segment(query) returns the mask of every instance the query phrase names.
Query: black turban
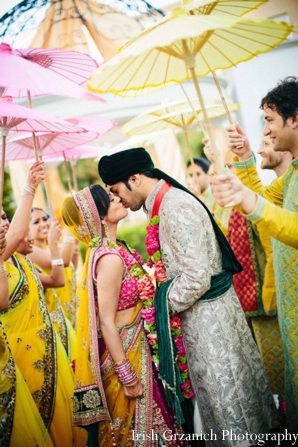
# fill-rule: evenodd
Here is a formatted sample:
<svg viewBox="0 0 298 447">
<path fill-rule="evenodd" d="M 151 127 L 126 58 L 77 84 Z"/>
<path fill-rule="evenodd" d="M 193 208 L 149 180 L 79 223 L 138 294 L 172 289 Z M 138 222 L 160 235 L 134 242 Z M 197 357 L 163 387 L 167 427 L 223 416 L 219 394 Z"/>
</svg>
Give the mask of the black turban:
<svg viewBox="0 0 298 447">
<path fill-rule="evenodd" d="M 154 170 L 154 164 L 148 152 L 143 148 L 139 147 L 139 148 L 130 149 L 113 154 L 109 156 L 103 156 L 99 161 L 98 168 L 99 174 L 104 183 L 108 185 L 112 185 L 121 181 L 125 181 L 132 175 L 150 170 Z"/>
</svg>

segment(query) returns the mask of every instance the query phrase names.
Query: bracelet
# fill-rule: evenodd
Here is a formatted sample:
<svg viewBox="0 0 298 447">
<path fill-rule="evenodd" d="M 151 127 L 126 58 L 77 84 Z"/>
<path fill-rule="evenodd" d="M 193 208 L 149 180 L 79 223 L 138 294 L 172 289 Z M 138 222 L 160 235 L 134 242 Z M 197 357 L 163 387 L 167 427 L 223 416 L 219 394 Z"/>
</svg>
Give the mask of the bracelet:
<svg viewBox="0 0 298 447">
<path fill-rule="evenodd" d="M 36 188 L 32 186 L 31 186 L 28 184 L 25 186 L 32 191 L 31 192 L 35 194 L 36 192 Z"/>
<path fill-rule="evenodd" d="M 24 187 L 24 191 L 23 195 L 29 194 L 33 196 L 35 196 L 35 190 L 34 190 L 27 185 L 27 186 Z"/>
<path fill-rule="evenodd" d="M 0 266 L 0 274 L 6 272 L 6 268 L 5 264 L 4 264 Z"/>
<path fill-rule="evenodd" d="M 54 266 L 64 266 L 64 262 L 62 258 L 58 258 L 60 259 L 52 259 L 51 261 L 51 265 Z"/>
<path fill-rule="evenodd" d="M 114 366 L 118 367 L 119 366 L 123 366 L 121 365 L 125 364 L 128 360 L 126 356 L 124 359 L 118 362 L 114 362 Z"/>
<path fill-rule="evenodd" d="M 138 379 L 138 378 L 129 360 L 125 359 L 117 365 L 114 365 L 114 369 L 119 379 L 124 386 L 133 386 L 137 383 Z"/>
<path fill-rule="evenodd" d="M 70 235 L 65 235 L 63 239 L 63 242 L 66 242 L 74 244 L 74 243 L 76 239 L 74 236 Z"/>
<path fill-rule="evenodd" d="M 73 255 L 79 255 L 80 252 L 79 247 L 75 247 L 73 250 Z"/>
</svg>

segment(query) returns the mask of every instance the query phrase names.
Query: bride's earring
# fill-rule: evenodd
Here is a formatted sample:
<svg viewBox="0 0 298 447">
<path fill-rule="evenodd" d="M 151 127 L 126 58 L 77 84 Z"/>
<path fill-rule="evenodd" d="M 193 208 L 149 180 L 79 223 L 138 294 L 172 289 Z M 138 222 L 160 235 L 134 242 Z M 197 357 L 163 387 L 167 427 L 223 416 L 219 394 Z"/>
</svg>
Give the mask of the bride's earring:
<svg viewBox="0 0 298 447">
<path fill-rule="evenodd" d="M 103 239 L 107 239 L 105 240 L 110 241 L 110 236 L 107 224 L 105 220 L 103 218 L 101 222 L 102 222 L 103 232 Z"/>
</svg>

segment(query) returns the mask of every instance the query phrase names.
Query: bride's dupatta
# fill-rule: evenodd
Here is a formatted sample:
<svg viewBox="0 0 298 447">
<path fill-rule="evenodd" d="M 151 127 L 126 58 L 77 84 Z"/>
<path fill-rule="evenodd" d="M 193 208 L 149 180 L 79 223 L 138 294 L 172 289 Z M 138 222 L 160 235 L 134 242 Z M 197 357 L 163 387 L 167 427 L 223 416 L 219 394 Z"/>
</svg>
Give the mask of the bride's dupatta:
<svg viewBox="0 0 298 447">
<path fill-rule="evenodd" d="M 99 421 L 111 421 L 101 377 L 100 361 L 98 347 L 98 334 L 94 292 L 92 281 L 92 273 L 93 257 L 101 242 L 102 232 L 101 221 L 89 188 L 86 188 L 73 196 L 68 198 L 63 202 L 61 212 L 64 221 L 73 235 L 87 246 L 92 245 L 87 251 L 83 271 L 78 286 L 77 354 L 77 358 L 75 362 L 75 389 L 73 401 L 74 425 L 87 427 Z"/>
</svg>

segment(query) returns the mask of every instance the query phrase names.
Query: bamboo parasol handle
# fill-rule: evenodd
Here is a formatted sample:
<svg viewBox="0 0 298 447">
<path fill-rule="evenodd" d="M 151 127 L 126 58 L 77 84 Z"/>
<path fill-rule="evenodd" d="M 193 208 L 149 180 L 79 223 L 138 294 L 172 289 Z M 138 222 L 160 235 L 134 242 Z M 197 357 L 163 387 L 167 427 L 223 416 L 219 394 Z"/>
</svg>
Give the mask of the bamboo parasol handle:
<svg viewBox="0 0 298 447">
<path fill-rule="evenodd" d="M 72 187 L 71 183 L 69 170 L 67 165 L 67 161 L 64 150 L 63 152 L 64 168 L 65 168 L 66 176 L 68 187 L 70 194 L 72 191 Z"/>
<path fill-rule="evenodd" d="M 2 209 L 3 199 L 4 183 L 4 179 L 5 161 L 6 143 L 6 139 L 7 135 L 5 134 L 3 130 L 1 130 L 2 136 L 2 145 L 1 164 L 1 168 L 0 187 L 0 212 Z"/>
<path fill-rule="evenodd" d="M 36 136 L 35 132 L 32 132 L 33 144 L 35 155 L 36 161 L 39 161 L 39 158 L 37 146 Z M 28 103 L 29 108 L 32 109 L 32 103 L 30 91 L 28 89 L 27 93 Z"/>
</svg>

